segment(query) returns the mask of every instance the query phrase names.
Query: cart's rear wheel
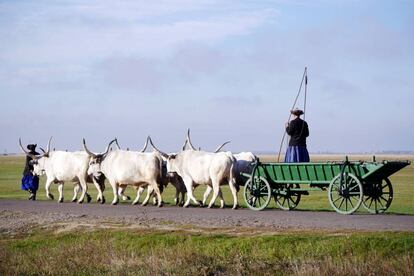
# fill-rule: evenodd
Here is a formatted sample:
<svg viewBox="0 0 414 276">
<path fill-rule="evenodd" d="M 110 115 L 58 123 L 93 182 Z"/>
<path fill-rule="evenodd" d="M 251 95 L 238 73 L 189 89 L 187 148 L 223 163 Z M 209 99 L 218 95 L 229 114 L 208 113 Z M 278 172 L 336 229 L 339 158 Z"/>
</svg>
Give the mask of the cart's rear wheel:
<svg viewBox="0 0 414 276">
<path fill-rule="evenodd" d="M 250 209 L 255 210 L 261 210 L 265 209 L 268 205 L 271 199 L 271 188 L 268 182 L 264 177 L 257 178 L 252 184 L 251 179 L 250 179 L 245 183 L 244 190 L 243 194 L 245 202 Z"/>
<path fill-rule="evenodd" d="M 391 204 L 393 197 L 393 190 L 392 185 L 389 179 L 387 177 L 376 183 L 368 183 L 364 185 L 364 195 L 362 203 L 365 209 L 372 213 L 376 213 L 376 214 L 385 212 Z"/>
<path fill-rule="evenodd" d="M 334 210 L 339 213 L 344 214 L 351 214 L 357 210 L 360 206 L 362 202 L 363 194 L 363 189 L 361 183 L 358 178 L 354 175 L 350 173 L 345 172 L 336 176 L 331 182 L 329 186 L 328 197 L 331 205 Z"/>
<path fill-rule="evenodd" d="M 290 190 L 294 188 L 297 189 L 301 188 L 299 184 L 287 184 L 289 185 L 283 187 L 281 190 L 282 190 L 283 194 L 278 193 L 274 195 L 274 200 L 275 198 L 276 203 L 281 209 L 286 210 L 292 210 L 296 208 L 299 203 L 301 198 L 301 194 L 295 191 Z"/>
</svg>

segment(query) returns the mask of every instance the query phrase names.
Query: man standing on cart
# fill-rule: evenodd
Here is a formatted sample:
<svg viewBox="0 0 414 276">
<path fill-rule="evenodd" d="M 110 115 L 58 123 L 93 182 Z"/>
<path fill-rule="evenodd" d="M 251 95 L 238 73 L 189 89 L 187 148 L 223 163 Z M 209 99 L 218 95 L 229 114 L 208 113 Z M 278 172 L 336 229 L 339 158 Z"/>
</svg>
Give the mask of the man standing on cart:
<svg viewBox="0 0 414 276">
<path fill-rule="evenodd" d="M 285 125 L 286 129 L 286 132 L 290 137 L 289 145 L 286 152 L 285 159 L 285 163 L 300 162 L 309 162 L 310 160 L 308 150 L 307 151 L 306 139 L 309 135 L 308 123 L 299 117 L 305 113 L 299 109 L 295 109 L 290 112 L 295 118 Z"/>
</svg>

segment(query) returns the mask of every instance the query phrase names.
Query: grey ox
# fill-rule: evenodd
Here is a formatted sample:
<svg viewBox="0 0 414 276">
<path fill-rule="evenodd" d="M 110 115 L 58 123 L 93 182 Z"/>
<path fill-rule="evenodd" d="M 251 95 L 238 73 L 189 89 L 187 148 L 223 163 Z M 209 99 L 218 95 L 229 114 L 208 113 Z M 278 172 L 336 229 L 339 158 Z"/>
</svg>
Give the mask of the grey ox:
<svg viewBox="0 0 414 276">
<path fill-rule="evenodd" d="M 222 152 L 216 153 L 200 151 L 184 150 L 174 154 L 167 154 L 156 148 L 150 137 L 149 141 L 153 148 L 167 160 L 167 173 L 176 173 L 183 179 L 187 192 L 187 199 L 184 205 L 185 208 L 190 204 L 190 200 L 197 204 L 203 205 L 202 203 L 197 201 L 193 194 L 193 188 L 195 184 L 211 186 L 213 191 L 213 196 L 208 206 L 210 209 L 221 192 L 220 185 L 228 183 L 233 196 L 233 209 L 237 209 L 237 193 L 235 185 L 235 178 L 234 174 L 235 164 L 235 160 L 231 153 L 227 152 Z M 224 209 L 224 201 L 222 198 L 220 207 Z"/>
<path fill-rule="evenodd" d="M 39 176 L 45 174 L 47 178 L 45 186 L 47 198 L 53 199 L 54 198 L 50 191 L 50 187 L 52 183 L 58 183 L 59 198 L 58 202 L 63 202 L 63 186 L 66 181 L 75 182 L 75 191 L 74 200 L 76 199 L 76 195 L 80 185 L 82 189 L 82 193 L 78 203 L 83 203 L 85 196 L 87 193 L 87 182 L 93 182 L 98 192 L 97 200 L 104 204 L 105 200 L 103 194 L 104 184 L 101 180 L 98 184 L 98 180 L 93 177 L 88 177 L 89 162 L 90 158 L 89 155 L 82 151 L 75 152 L 57 151 L 50 151 L 50 144 L 52 137 L 51 137 L 48 142 L 46 151 L 40 155 L 32 155 L 23 148 L 20 137 L 19 140 L 19 144 L 22 150 L 33 159 L 32 162 L 34 170 L 34 174 L 39 175 Z M 108 146 L 107 151 L 110 150 Z"/>
<path fill-rule="evenodd" d="M 162 167 L 162 158 L 157 152 L 149 153 L 143 153 L 134 151 L 114 150 L 103 155 L 94 153 L 89 150 L 86 145 L 85 139 L 83 139 L 83 145 L 84 149 L 91 158 L 89 165 L 88 173 L 98 177 L 103 173 L 112 187 L 114 199 L 111 204 L 115 205 L 119 202 L 118 195 L 119 185 L 148 186 L 156 193 L 158 205 L 160 208 L 162 205 L 162 199 L 160 191 Z M 149 201 L 149 193 L 143 204 L 144 205 Z M 115 139 L 109 143 L 108 147 L 115 141 Z"/>
</svg>

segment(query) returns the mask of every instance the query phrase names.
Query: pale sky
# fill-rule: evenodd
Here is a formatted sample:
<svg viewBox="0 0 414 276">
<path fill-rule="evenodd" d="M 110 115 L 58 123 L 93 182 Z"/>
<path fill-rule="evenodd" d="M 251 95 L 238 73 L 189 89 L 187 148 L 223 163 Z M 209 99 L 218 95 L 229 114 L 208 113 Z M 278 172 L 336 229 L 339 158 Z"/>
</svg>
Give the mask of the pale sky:
<svg viewBox="0 0 414 276">
<path fill-rule="evenodd" d="M 307 146 L 310 152 L 324 151 L 345 152 L 396 150 L 414 150 L 414 1 L 302 0 L 247 1 L 197 0 L 135 1 L 0 1 L 0 130 L 0 152 L 19 152 L 18 139 L 44 146 L 50 136 L 54 137 L 52 148 L 75 150 L 80 148 L 84 136 L 92 150 L 102 151 L 111 138 L 117 137 L 122 147 L 139 150 L 150 134 L 157 146 L 166 151 L 177 151 L 184 142 L 187 128 L 191 128 L 193 143 L 208 150 L 227 140 L 232 140 L 226 149 L 233 151 L 277 151 L 304 68 L 308 67 L 309 82 L 306 120 L 311 128 Z M 298 106 L 303 108 L 303 98 Z"/>
</svg>

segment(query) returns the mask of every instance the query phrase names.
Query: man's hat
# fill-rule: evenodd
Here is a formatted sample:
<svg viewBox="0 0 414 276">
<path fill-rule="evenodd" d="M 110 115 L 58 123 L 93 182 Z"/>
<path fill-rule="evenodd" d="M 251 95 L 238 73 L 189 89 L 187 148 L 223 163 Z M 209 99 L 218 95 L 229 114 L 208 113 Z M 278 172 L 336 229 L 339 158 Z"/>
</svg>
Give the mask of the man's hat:
<svg viewBox="0 0 414 276">
<path fill-rule="evenodd" d="M 302 115 L 305 113 L 300 109 L 296 108 L 292 110 L 291 109 L 291 114 L 298 116 Z"/>
<path fill-rule="evenodd" d="M 37 144 L 28 144 L 27 147 L 27 149 L 31 151 L 35 151 Z"/>
</svg>

